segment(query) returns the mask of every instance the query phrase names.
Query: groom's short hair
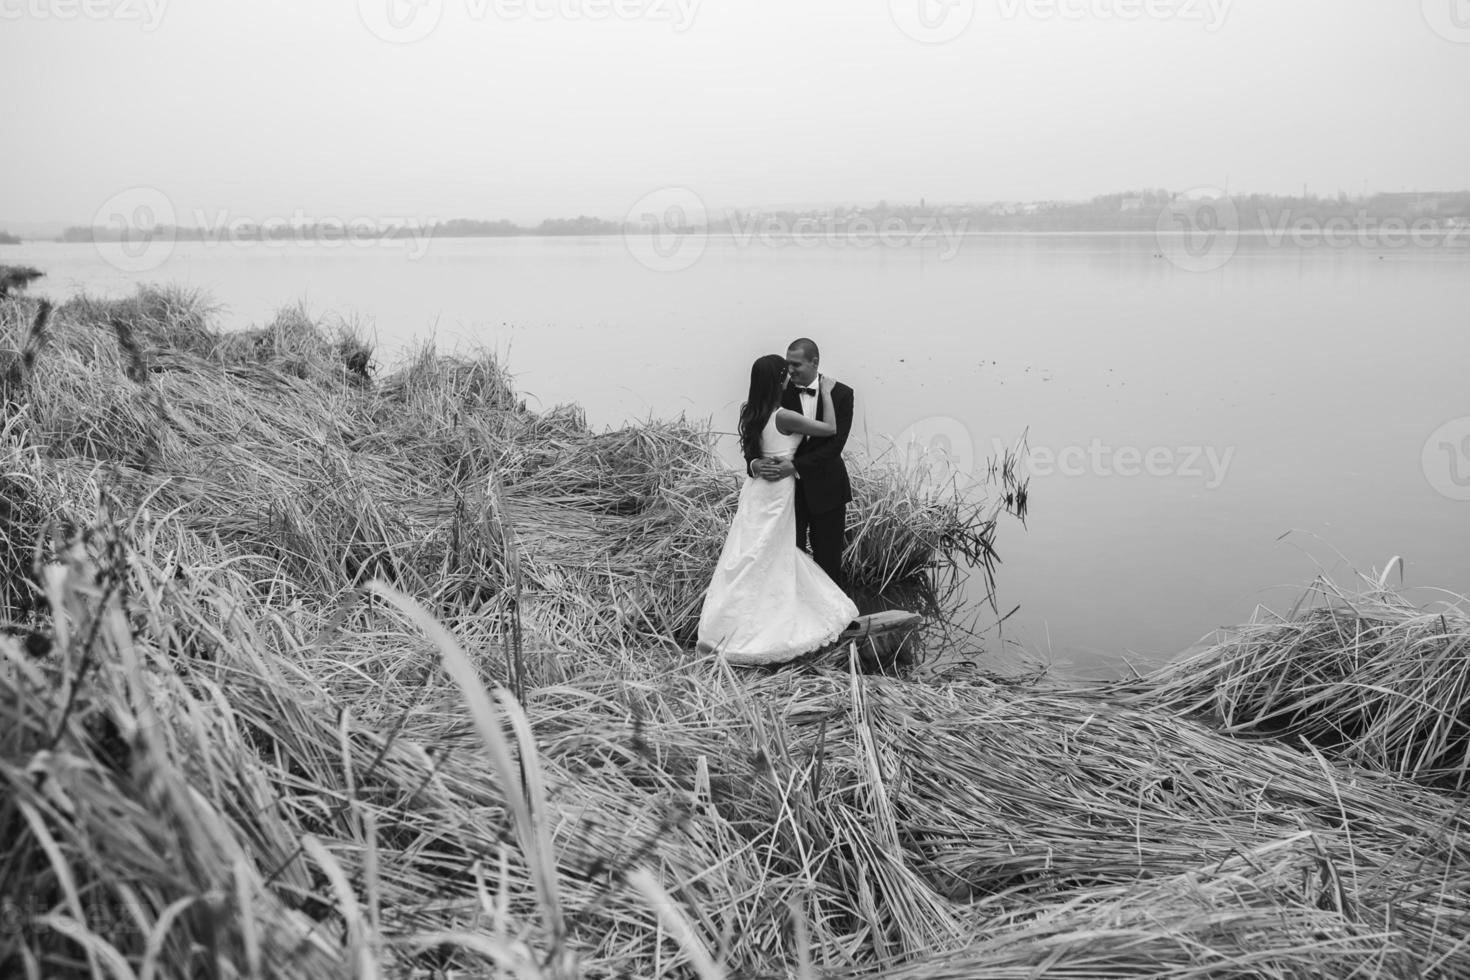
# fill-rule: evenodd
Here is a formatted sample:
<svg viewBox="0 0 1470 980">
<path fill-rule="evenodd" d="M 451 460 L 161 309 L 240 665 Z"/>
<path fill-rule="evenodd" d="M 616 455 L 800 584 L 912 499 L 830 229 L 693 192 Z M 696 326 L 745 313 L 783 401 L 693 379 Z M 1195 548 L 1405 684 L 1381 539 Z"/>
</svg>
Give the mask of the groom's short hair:
<svg viewBox="0 0 1470 980">
<path fill-rule="evenodd" d="M 817 344 L 812 340 L 808 338 L 799 338 L 789 343 L 788 350 L 800 350 L 805 359 L 811 361 L 815 361 L 819 359 L 819 350 Z"/>
</svg>

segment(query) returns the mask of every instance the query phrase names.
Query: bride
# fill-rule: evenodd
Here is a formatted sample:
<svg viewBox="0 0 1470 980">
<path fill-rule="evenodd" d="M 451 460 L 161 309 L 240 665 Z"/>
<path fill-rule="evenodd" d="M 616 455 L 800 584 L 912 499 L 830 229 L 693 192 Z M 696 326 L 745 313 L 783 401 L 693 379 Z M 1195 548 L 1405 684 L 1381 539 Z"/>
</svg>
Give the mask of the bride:
<svg viewBox="0 0 1470 980">
<path fill-rule="evenodd" d="M 834 640 L 859 613 L 850 599 L 795 542 L 795 478 L 790 475 L 779 480 L 748 476 L 703 605 L 698 631 L 698 650 L 702 653 L 718 652 L 730 663 L 740 665 L 777 664 L 814 651 Z M 833 422 L 815 420 L 779 405 L 789 376 L 786 359 L 773 354 L 761 357 L 752 365 L 749 395 L 741 410 L 739 432 L 745 456 L 790 459 L 806 435 L 825 436 L 835 433 Z M 821 418 L 835 419 L 831 395 L 833 380 L 825 376 L 820 379 Z"/>
</svg>

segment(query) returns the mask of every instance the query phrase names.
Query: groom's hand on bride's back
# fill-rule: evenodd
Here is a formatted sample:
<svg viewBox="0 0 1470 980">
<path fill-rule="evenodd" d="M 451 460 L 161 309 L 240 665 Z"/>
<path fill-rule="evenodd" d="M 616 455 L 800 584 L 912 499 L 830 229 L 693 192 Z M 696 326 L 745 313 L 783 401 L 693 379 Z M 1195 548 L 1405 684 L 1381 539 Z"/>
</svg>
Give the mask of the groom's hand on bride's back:
<svg viewBox="0 0 1470 980">
<path fill-rule="evenodd" d="M 748 473 L 751 477 L 764 479 L 773 481 L 782 479 L 794 472 L 794 465 L 788 460 L 779 460 L 763 458 L 755 458 L 748 463 Z"/>
<path fill-rule="evenodd" d="M 790 460 L 776 460 L 769 461 L 765 478 L 772 481 L 780 480 L 792 475 L 795 471 L 794 463 Z"/>
</svg>

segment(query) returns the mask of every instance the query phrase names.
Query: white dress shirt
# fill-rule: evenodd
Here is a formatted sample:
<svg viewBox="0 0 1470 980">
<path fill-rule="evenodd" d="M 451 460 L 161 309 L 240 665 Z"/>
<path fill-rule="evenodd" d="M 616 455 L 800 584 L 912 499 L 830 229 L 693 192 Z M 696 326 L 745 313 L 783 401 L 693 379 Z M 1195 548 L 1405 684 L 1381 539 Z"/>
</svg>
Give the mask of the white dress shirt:
<svg viewBox="0 0 1470 980">
<path fill-rule="evenodd" d="M 814 392 L 810 395 L 803 393 L 799 396 L 802 408 L 802 414 L 808 418 L 816 420 L 819 394 L 818 388 L 821 376 L 819 373 L 809 386 Z"/>
</svg>

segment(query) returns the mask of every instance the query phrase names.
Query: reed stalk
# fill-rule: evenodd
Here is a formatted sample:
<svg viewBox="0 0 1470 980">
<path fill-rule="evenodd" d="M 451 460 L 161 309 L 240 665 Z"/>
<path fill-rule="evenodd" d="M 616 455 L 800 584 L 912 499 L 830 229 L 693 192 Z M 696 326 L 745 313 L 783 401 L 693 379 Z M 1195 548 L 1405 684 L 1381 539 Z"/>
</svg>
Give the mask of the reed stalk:
<svg viewBox="0 0 1470 980">
<path fill-rule="evenodd" d="M 1470 820 L 1440 743 L 1423 743 L 1452 699 L 1463 621 L 1446 614 L 1439 627 L 1388 600 L 1287 619 L 1299 638 L 1293 666 L 1223 666 L 1224 654 L 1122 688 L 1071 691 L 960 670 L 941 684 L 859 674 L 844 664 L 767 673 L 735 670 L 682 644 L 737 484 L 713 457 L 708 427 L 679 419 L 593 433 L 575 409 L 528 412 L 494 358 L 450 359 L 426 350 L 386 377 L 371 376 L 355 342 L 287 317 L 244 338 L 216 332 L 198 296 L 155 290 L 120 305 L 81 299 L 57 308 L 50 340 L 0 432 L 8 555 L 0 652 L 0 973 L 21 976 L 219 976 L 810 977 L 1458 977 L 1470 971 Z M 877 582 L 937 562 L 979 511 L 878 468 L 862 469 L 855 567 Z M 1328 709 L 1343 678 L 1399 720 L 1357 755 L 1311 741 L 1240 737 L 1253 716 L 1276 717 L 1294 684 L 1299 724 Z M 35 305 L 0 303 L 1 347 L 29 330 Z M 1427 687 L 1396 681 L 1385 655 Z M 1275 692 L 1211 702 L 1214 690 Z M 994 532 L 966 527 L 983 553 Z"/>
</svg>

